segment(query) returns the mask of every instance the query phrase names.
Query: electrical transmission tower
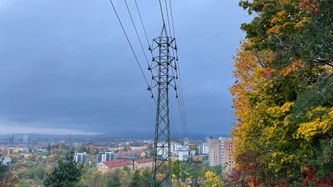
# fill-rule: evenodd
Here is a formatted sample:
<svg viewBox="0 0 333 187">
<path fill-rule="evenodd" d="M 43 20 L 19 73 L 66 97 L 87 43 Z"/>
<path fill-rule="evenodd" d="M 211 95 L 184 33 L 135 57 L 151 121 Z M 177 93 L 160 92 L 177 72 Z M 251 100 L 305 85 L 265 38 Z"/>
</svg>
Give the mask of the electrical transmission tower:
<svg viewBox="0 0 333 187">
<path fill-rule="evenodd" d="M 153 40 L 152 48 L 150 49 L 153 55 L 156 54 L 156 56 L 153 56 L 153 61 L 151 65 L 148 69 L 152 71 L 153 73 L 152 79 L 154 80 L 154 86 L 147 88 L 150 90 L 156 88 L 157 90 L 157 102 L 155 128 L 153 150 L 152 152 L 154 161 L 151 185 L 152 187 L 163 186 L 172 186 L 171 175 L 172 177 L 171 164 L 170 133 L 170 122 L 169 99 L 169 88 L 177 89 L 175 82 L 178 78 L 176 75 L 172 75 L 172 71 L 177 69 L 176 64 L 175 58 L 172 54 L 172 51 L 176 50 L 176 45 L 175 38 L 168 36 L 165 25 L 163 26 L 160 36 Z M 158 179 L 157 175 L 162 173 L 162 177 Z"/>
<path fill-rule="evenodd" d="M 135 60 L 153 98 L 157 94 L 156 105 L 156 115 L 154 133 L 154 141 L 152 151 L 152 155 L 154 160 L 152 172 L 151 187 L 156 187 L 165 186 L 170 187 L 172 186 L 171 155 L 171 125 L 175 128 L 170 116 L 169 103 L 169 88 L 174 89 L 177 100 L 178 108 L 180 113 L 180 117 L 185 135 L 187 134 L 186 122 L 184 116 L 185 115 L 182 88 L 180 80 L 180 73 L 177 67 L 178 63 L 178 56 L 173 19 L 172 6 L 172 2 L 164 0 L 164 6 L 161 0 L 159 2 L 163 25 L 162 30 L 159 36 L 153 40 L 153 44 L 150 44 L 137 2 L 136 0 L 134 1 L 140 20 L 152 57 L 152 62 L 149 62 L 147 57 L 137 28 L 128 4 L 126 0 L 124 2 L 139 43 L 151 74 L 152 78 L 152 84 L 149 85 L 148 80 L 140 64 L 138 55 L 137 55 L 124 26 L 117 12 L 117 10 L 112 0 L 110 2 L 127 41 L 134 56 Z"/>
</svg>

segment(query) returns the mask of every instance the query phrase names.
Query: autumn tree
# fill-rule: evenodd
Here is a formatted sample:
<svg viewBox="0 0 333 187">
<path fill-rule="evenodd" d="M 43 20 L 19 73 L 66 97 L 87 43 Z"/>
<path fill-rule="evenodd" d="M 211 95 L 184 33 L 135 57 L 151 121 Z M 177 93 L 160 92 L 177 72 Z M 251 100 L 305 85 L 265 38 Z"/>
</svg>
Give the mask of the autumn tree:
<svg viewBox="0 0 333 187">
<path fill-rule="evenodd" d="M 254 21 L 242 25 L 242 29 L 246 32 L 247 38 L 243 43 L 235 58 L 235 70 L 234 75 L 237 80 L 231 89 L 231 93 L 234 97 L 233 105 L 236 110 L 237 121 L 233 133 L 235 141 L 235 155 L 237 163 L 237 168 L 240 172 L 239 180 L 246 180 L 249 184 L 259 183 L 265 186 L 288 185 L 300 186 L 313 184 L 318 185 L 332 185 L 333 170 L 328 170 L 326 166 L 331 166 L 332 162 L 329 143 L 333 137 L 333 44 L 333 10 L 332 3 L 327 0 L 279 0 L 275 1 L 259 0 L 248 1 L 242 0 L 239 4 L 251 14 L 255 13 Z"/>
<path fill-rule="evenodd" d="M 51 173 L 47 175 L 44 181 L 44 185 L 48 187 L 73 187 L 77 186 L 83 173 L 82 170 L 82 165 L 74 161 L 74 152 L 69 152 L 71 153 L 67 154 L 64 160 L 60 160 L 58 161 L 58 165 Z"/>
<path fill-rule="evenodd" d="M 214 172 L 208 171 L 204 173 L 204 177 L 203 175 L 200 180 L 203 187 L 220 187 L 222 186 L 222 182 L 220 177 L 215 174 Z"/>
</svg>

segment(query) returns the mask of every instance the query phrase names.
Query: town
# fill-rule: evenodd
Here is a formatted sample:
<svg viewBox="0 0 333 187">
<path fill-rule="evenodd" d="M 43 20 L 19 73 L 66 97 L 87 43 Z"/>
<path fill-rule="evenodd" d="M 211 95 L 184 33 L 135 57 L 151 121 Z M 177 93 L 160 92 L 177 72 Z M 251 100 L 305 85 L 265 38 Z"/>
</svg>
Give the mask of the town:
<svg viewBox="0 0 333 187">
<path fill-rule="evenodd" d="M 130 174 L 140 170 L 146 170 L 150 173 L 153 163 L 153 159 L 151 155 L 152 147 L 152 140 L 122 138 L 122 139 L 103 140 L 91 138 L 89 139 L 83 137 L 79 138 L 75 138 L 71 135 L 59 136 L 53 139 L 41 138 L 37 135 L 22 135 L 10 134 L 7 138 L 3 136 L 0 147 L 0 160 L 4 166 L 10 168 L 10 180 L 20 186 L 28 185 L 33 186 L 42 185 L 44 177 L 53 170 L 57 163 L 57 159 L 62 159 L 68 152 L 73 151 L 75 162 L 81 164 L 87 170 L 93 171 L 102 175 L 118 172 L 121 170 L 128 170 Z M 185 176 L 178 176 L 177 181 L 185 184 L 200 184 L 200 178 L 204 171 L 203 168 L 213 172 L 220 177 L 226 176 L 232 172 L 235 166 L 234 160 L 232 156 L 233 142 L 230 137 L 205 137 L 207 138 L 192 140 L 187 138 L 171 142 L 172 163 L 182 164 L 183 170 L 193 170 Z M 159 159 L 166 158 L 168 148 L 163 149 L 158 149 L 158 155 Z M 150 176 L 147 177 L 149 182 Z"/>
</svg>

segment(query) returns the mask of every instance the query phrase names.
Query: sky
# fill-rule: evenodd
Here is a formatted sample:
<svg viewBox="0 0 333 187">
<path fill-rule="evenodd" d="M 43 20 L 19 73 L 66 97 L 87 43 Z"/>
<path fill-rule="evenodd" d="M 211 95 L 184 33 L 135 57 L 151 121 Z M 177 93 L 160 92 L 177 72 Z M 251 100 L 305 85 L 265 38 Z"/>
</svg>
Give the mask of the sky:
<svg viewBox="0 0 333 187">
<path fill-rule="evenodd" d="M 152 134 L 154 129 L 155 105 L 146 89 L 146 85 L 119 25 L 108 0 L 4 0 L 0 1 L 0 134 L 19 133 L 70 134 L 94 135 L 103 133 L 111 136 Z M 250 17 L 239 7 L 237 0 L 178 0 L 173 2 L 173 12 L 175 21 L 176 37 L 179 50 L 179 57 L 188 130 L 190 135 L 229 135 L 235 118 L 232 106 L 232 97 L 228 91 L 234 81 L 232 74 L 233 68 L 233 58 L 244 36 L 240 28 L 241 23 L 250 21 Z M 161 17 L 157 0 L 137 0 L 140 8 L 148 36 L 151 40 L 159 35 L 161 28 Z M 113 0 L 131 40 L 142 66 L 146 69 L 146 65 L 123 1 Z M 171 112 L 175 127 L 173 133 L 182 134 L 179 114 L 176 103 L 171 99 Z M 142 38 L 144 37 L 135 9 L 133 0 L 127 0 L 133 13 Z"/>
</svg>

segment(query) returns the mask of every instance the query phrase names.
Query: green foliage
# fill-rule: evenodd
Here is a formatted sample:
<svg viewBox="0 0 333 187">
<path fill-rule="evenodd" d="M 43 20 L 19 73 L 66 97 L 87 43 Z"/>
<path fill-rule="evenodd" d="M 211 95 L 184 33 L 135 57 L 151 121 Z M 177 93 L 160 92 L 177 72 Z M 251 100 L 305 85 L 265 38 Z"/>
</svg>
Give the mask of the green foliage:
<svg viewBox="0 0 333 187">
<path fill-rule="evenodd" d="M 109 181 L 108 182 L 107 186 L 110 187 L 120 187 L 121 185 L 120 179 L 119 175 L 115 175 L 111 177 L 113 178 Z"/>
<path fill-rule="evenodd" d="M 135 171 L 130 184 L 130 187 L 135 187 L 140 186 L 141 178 L 139 171 Z"/>
<path fill-rule="evenodd" d="M 8 172 L 8 168 L 2 164 L 2 162 L 0 159 L 0 187 L 5 181 L 4 180 L 6 179 L 6 175 Z"/>
<path fill-rule="evenodd" d="M 65 160 L 59 160 L 58 162 L 58 166 L 48 175 L 46 177 L 44 181 L 44 185 L 46 186 L 53 187 L 73 187 L 77 186 L 77 185 L 80 180 L 81 175 L 82 177 L 82 165 L 79 164 L 74 161 L 74 153 L 72 152 L 69 154 L 67 154 Z"/>
<path fill-rule="evenodd" d="M 95 168 L 90 168 L 85 171 L 83 176 L 81 177 L 80 186 L 87 186 L 104 187 L 106 182 L 105 176 L 99 171 Z"/>
<path fill-rule="evenodd" d="M 235 76 L 237 80 L 231 90 L 234 97 L 234 105 L 238 120 L 233 132 L 236 147 L 235 153 L 239 174 L 237 178 L 241 181 L 247 180 L 248 185 L 262 185 L 266 186 L 287 185 L 305 186 L 310 184 L 321 185 L 333 185 L 330 179 L 333 175 L 333 171 L 326 168 L 332 166 L 328 158 L 331 153 L 327 144 L 333 137 L 333 10 L 333 5 L 327 0 L 278 0 L 274 1 L 264 0 L 241 0 L 239 4 L 251 14 L 255 12 L 255 17 L 252 22 L 243 24 L 241 28 L 246 32 L 248 38 L 244 42 L 235 59 Z"/>
<path fill-rule="evenodd" d="M 140 187 L 150 187 L 151 185 L 151 172 L 147 169 L 143 171 L 142 174 L 141 180 L 140 183 Z"/>
<path fill-rule="evenodd" d="M 174 161 L 173 164 L 172 169 L 172 173 L 175 178 L 176 179 L 180 179 L 184 181 L 189 177 L 190 177 L 190 175 L 187 170 L 186 165 L 181 162 L 177 160 L 178 161 Z"/>
</svg>

